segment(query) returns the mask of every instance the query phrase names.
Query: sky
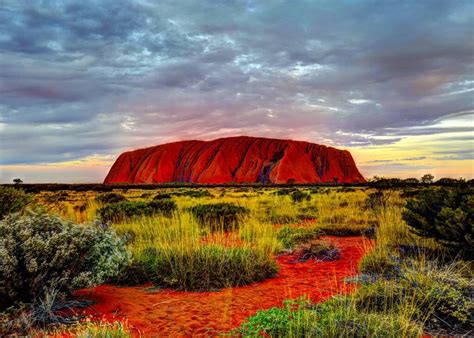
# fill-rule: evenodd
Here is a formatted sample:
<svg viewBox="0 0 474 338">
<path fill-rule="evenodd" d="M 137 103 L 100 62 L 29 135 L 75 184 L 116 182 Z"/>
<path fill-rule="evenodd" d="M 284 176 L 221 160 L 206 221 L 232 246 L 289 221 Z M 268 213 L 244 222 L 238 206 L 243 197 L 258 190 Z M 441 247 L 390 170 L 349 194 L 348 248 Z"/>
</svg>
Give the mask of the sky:
<svg viewBox="0 0 474 338">
<path fill-rule="evenodd" d="M 470 0 L 372 1 L 307 1 L 135 0 L 86 0 L 76 1 L 0 0 L 0 182 L 10 182 L 18 176 L 26 183 L 53 182 L 102 182 L 114 160 L 123 151 L 186 139 L 208 140 L 228 136 L 245 135 L 303 140 L 350 150 L 363 176 L 417 177 L 429 172 L 438 177 L 474 177 L 474 2 Z"/>
</svg>

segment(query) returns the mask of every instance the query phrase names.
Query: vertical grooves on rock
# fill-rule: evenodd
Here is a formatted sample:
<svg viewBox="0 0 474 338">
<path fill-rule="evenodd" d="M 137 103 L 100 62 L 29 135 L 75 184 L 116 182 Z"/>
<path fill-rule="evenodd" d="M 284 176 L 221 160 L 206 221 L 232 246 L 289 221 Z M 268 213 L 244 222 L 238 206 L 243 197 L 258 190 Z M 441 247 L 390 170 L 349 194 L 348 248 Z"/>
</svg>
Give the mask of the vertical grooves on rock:
<svg viewBox="0 0 474 338">
<path fill-rule="evenodd" d="M 305 142 L 262 138 L 242 137 L 234 137 L 208 141 L 187 141 L 171 143 L 124 153 L 116 160 L 103 183 L 151 183 L 174 182 L 214 183 L 239 182 L 271 182 L 286 183 L 290 178 L 299 183 L 324 182 L 332 181 L 336 176 L 340 182 L 366 182 L 357 168 L 351 155 L 348 151 Z"/>
</svg>

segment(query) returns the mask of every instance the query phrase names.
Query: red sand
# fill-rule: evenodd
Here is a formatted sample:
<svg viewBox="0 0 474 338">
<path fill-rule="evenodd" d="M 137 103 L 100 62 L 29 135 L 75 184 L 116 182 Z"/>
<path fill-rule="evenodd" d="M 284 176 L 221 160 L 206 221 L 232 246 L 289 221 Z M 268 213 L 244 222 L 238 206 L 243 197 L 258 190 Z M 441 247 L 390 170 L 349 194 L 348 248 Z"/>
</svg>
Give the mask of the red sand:
<svg viewBox="0 0 474 338">
<path fill-rule="evenodd" d="M 90 290 L 84 290 L 79 293 L 97 303 L 87 312 L 99 318 L 112 321 L 116 320 L 127 321 L 136 332 L 146 336 L 176 336 L 215 335 L 221 332 L 226 332 L 239 325 L 259 309 L 267 309 L 274 306 L 280 306 L 285 299 L 294 299 L 306 294 L 314 301 L 321 301 L 335 294 L 351 292 L 356 287 L 352 284 L 344 284 L 343 279 L 357 274 L 357 268 L 360 258 L 372 247 L 372 241 L 362 237 L 329 237 L 341 248 L 341 259 L 333 262 L 294 262 L 294 257 L 287 255 L 276 258 L 280 268 L 278 276 L 262 282 L 242 287 L 231 288 L 216 292 L 181 292 L 169 290 L 163 290 L 151 292 L 144 287 L 119 287 L 103 285 Z"/>
</svg>

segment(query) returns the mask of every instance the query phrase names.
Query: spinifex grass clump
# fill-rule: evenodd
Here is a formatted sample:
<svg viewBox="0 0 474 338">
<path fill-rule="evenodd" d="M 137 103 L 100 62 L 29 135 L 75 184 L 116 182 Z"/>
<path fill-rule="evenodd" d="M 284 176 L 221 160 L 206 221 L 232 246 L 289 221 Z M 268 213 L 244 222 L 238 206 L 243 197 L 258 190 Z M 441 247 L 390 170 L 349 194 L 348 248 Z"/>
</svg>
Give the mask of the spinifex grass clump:
<svg viewBox="0 0 474 338">
<path fill-rule="evenodd" d="M 120 278 L 119 282 L 125 284 L 152 282 L 159 286 L 182 290 L 210 290 L 233 286 L 242 285 L 261 280 L 275 275 L 278 270 L 272 255 L 275 244 L 274 240 L 266 230 L 262 229 L 268 237 L 253 238 L 251 243 L 241 242 L 234 245 L 226 245 L 219 243 L 218 238 L 224 239 L 228 236 L 222 231 L 213 243 L 209 244 L 201 237 L 202 229 L 193 216 L 185 212 L 169 218 L 161 216 L 139 219 L 126 223 L 120 223 L 115 226 L 119 233 L 134 233 L 133 240 L 128 245 L 133 254 L 133 262 L 129 271 Z M 253 228 L 247 231 L 248 235 L 261 233 Z"/>
<path fill-rule="evenodd" d="M 107 204 L 118 203 L 126 200 L 125 196 L 122 195 L 118 193 L 113 192 L 109 192 L 109 193 L 100 194 L 100 195 L 96 197 L 96 201 L 103 205 Z"/>
<path fill-rule="evenodd" d="M 403 213 L 403 218 L 415 233 L 423 237 L 433 238 L 439 243 L 455 253 L 459 252 L 469 258 L 474 257 L 473 249 L 474 245 L 474 189 L 466 187 L 457 187 L 450 189 L 445 188 L 436 190 L 432 189 L 423 191 L 414 199 L 408 200 L 406 205 L 406 209 Z"/>
<path fill-rule="evenodd" d="M 4 218 L 7 215 L 11 213 L 20 212 L 24 210 L 27 205 L 31 202 L 31 196 L 27 194 L 22 190 L 10 187 L 0 186 L 0 220 Z"/>
<path fill-rule="evenodd" d="M 141 253 L 140 258 L 145 267 L 146 280 L 154 283 L 159 286 L 168 287 L 179 290 L 200 291 L 220 289 L 225 287 L 240 286 L 265 279 L 276 275 L 278 269 L 274 260 L 260 251 L 249 247 L 226 247 L 214 244 L 200 245 L 184 249 L 178 244 L 163 248 L 150 248 Z"/>
<path fill-rule="evenodd" d="M 203 226 L 209 226 L 212 231 L 222 230 L 229 231 L 237 228 L 242 218 L 249 213 L 249 209 L 244 207 L 229 203 L 218 203 L 214 204 L 201 204 L 189 208 L 189 210 L 199 223 Z"/>
<path fill-rule="evenodd" d="M 45 214 L 33 213 L 22 217 L 8 217 L 0 222 L 0 307 L 5 307 L 17 302 L 30 302 L 34 299 L 43 297 L 48 291 L 53 289 L 63 294 L 68 294 L 76 289 L 97 285 L 118 274 L 129 257 L 120 238 L 116 236 L 114 231 L 95 225 L 78 225 L 62 220 L 58 217 Z"/>
<path fill-rule="evenodd" d="M 103 207 L 98 210 L 99 215 L 102 221 L 106 222 L 110 221 L 117 222 L 134 217 L 143 216 L 152 216 L 157 214 L 170 215 L 177 209 L 176 203 L 168 198 L 163 200 L 159 200 L 148 202 L 134 201 L 132 202 L 126 201 L 108 205 Z"/>
</svg>

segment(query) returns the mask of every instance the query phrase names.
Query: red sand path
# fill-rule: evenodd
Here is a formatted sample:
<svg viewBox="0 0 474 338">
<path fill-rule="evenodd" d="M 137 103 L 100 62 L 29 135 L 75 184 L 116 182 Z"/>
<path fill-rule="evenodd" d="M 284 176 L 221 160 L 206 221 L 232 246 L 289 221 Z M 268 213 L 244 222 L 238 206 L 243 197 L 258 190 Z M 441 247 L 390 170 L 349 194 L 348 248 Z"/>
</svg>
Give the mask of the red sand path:
<svg viewBox="0 0 474 338">
<path fill-rule="evenodd" d="M 181 292 L 169 290 L 163 290 L 152 292 L 143 287 L 119 287 L 104 285 L 79 293 L 97 302 L 88 313 L 110 320 L 126 320 L 133 329 L 145 336 L 171 336 L 214 335 L 220 332 L 226 332 L 242 323 L 259 309 L 267 309 L 274 306 L 280 306 L 285 299 L 294 299 L 306 294 L 314 301 L 321 301 L 337 293 L 347 293 L 354 289 L 354 284 L 344 284 L 343 279 L 357 274 L 357 267 L 361 257 L 372 247 L 372 242 L 364 237 L 328 237 L 341 248 L 341 259 L 331 262 L 294 262 L 294 256 L 284 255 L 277 258 L 280 271 L 277 277 L 242 287 L 230 288 L 215 292 Z"/>
</svg>

